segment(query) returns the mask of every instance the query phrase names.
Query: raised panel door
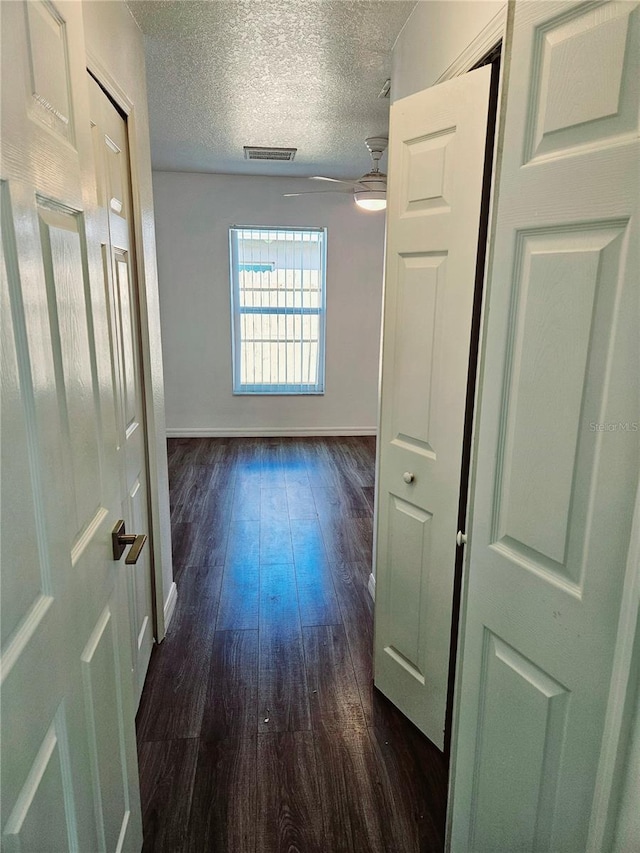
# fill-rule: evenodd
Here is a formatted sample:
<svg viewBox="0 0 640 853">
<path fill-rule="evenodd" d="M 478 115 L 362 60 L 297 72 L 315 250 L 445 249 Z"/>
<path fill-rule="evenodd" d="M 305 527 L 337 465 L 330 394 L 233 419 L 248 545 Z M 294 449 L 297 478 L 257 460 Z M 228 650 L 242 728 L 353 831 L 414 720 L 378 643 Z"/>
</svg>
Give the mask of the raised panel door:
<svg viewBox="0 0 640 853">
<path fill-rule="evenodd" d="M 119 514 L 114 397 L 105 315 L 103 267 L 91 237 L 96 202 L 91 193 L 93 166 L 89 125 L 81 4 L 40 2 L 2 3 L 2 156 L 0 189 L 2 209 L 2 644 L 0 664 L 2 683 L 2 848 L 9 851 L 140 850 L 141 826 L 131 685 L 121 672 L 131 664 L 128 644 L 122 642 L 122 627 L 127 621 L 123 571 L 111 554 L 111 530 Z M 107 610 L 111 615 L 110 655 L 101 657 L 102 694 L 86 690 L 86 652 Z M 108 738 L 109 747 L 98 754 L 90 748 L 94 738 Z"/>
<path fill-rule="evenodd" d="M 485 339 L 467 577 L 454 758 L 451 847 L 453 851 L 580 851 L 604 848 L 589 835 L 603 741 L 638 480 L 640 445 L 638 218 L 640 148 L 638 142 L 640 5 L 624 3 L 528 3 L 515 5 L 499 190 L 486 309 Z"/>
<path fill-rule="evenodd" d="M 109 310 L 111 359 L 116 395 L 117 449 L 121 495 L 121 514 L 128 532 L 150 535 L 142 368 L 140 350 L 136 269 L 135 265 L 130 173 L 126 122 L 94 79 L 89 77 L 92 130 L 97 169 L 96 173 L 100 230 L 99 240 L 103 258 Z M 153 644 L 153 601 L 150 541 L 143 549 L 136 564 L 126 566 L 129 602 L 130 638 L 133 672 L 134 695 L 137 705 L 142 691 Z"/>
<path fill-rule="evenodd" d="M 396 102 L 391 106 L 389 155 L 388 226 L 386 261 L 377 524 L 375 638 L 375 684 L 442 750 L 445 738 L 457 524 L 478 239 L 483 182 L 491 68 L 487 67 Z"/>
</svg>

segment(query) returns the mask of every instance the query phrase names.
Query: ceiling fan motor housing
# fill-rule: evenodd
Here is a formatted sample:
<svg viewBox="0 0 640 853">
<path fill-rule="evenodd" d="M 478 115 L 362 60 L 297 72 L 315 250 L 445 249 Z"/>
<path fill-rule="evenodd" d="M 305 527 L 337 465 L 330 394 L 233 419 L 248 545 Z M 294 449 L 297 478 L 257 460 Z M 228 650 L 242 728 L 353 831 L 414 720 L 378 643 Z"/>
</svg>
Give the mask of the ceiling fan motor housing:
<svg viewBox="0 0 640 853">
<path fill-rule="evenodd" d="M 388 143 L 388 138 L 383 136 L 377 136 L 375 137 L 370 137 L 365 140 L 365 143 L 369 151 L 374 164 L 374 168 L 377 168 L 378 163 L 387 147 Z"/>
<path fill-rule="evenodd" d="M 386 191 L 387 183 L 387 178 L 386 174 L 378 170 L 374 170 L 359 178 L 357 183 L 364 186 L 367 191 Z M 356 191 L 360 188 L 356 187 Z"/>
<path fill-rule="evenodd" d="M 386 205 L 386 174 L 375 170 L 368 173 L 358 180 L 358 184 L 354 187 L 354 200 L 361 208 L 372 210 L 382 210 Z"/>
</svg>

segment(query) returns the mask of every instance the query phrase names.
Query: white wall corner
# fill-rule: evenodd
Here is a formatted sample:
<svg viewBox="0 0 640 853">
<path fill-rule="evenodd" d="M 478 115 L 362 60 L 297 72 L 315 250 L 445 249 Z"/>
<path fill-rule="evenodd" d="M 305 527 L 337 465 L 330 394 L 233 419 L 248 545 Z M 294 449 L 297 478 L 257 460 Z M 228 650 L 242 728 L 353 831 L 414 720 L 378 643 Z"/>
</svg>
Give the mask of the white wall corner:
<svg viewBox="0 0 640 853">
<path fill-rule="evenodd" d="M 372 572 L 369 577 L 368 584 L 368 590 L 371 597 L 375 603 L 375 598 L 376 578 Z"/>
<path fill-rule="evenodd" d="M 177 601 L 177 587 L 175 582 L 172 582 L 167 598 L 164 604 L 164 623 L 165 635 L 174 613 Z"/>
</svg>

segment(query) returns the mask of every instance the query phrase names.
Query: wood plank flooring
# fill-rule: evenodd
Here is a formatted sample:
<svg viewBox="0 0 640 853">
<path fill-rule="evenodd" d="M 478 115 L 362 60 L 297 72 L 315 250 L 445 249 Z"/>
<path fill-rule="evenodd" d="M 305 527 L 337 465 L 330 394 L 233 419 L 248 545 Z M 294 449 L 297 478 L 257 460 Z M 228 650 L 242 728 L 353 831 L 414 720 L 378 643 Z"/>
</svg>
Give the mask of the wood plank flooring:
<svg viewBox="0 0 640 853">
<path fill-rule="evenodd" d="M 443 850 L 447 776 L 445 758 L 372 686 L 373 609 L 367 587 L 371 564 L 375 439 L 350 437 L 323 439 L 175 439 L 168 441 L 175 576 L 179 601 L 165 641 L 154 649 L 137 719 L 145 852 L 242 853 L 438 853 Z"/>
</svg>

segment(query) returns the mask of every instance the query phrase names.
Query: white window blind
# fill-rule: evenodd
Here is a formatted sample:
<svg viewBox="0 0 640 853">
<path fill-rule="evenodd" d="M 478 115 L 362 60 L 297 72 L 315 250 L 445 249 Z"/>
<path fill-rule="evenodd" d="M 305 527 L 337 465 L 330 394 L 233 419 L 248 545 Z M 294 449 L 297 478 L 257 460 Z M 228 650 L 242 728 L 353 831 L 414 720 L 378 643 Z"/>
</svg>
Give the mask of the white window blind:
<svg viewBox="0 0 640 853">
<path fill-rule="evenodd" d="M 233 391 L 238 394 L 324 394 L 324 360 L 326 253 L 326 228 L 282 228 L 266 229 L 234 226 L 230 228 L 231 288 L 233 328 Z"/>
</svg>

